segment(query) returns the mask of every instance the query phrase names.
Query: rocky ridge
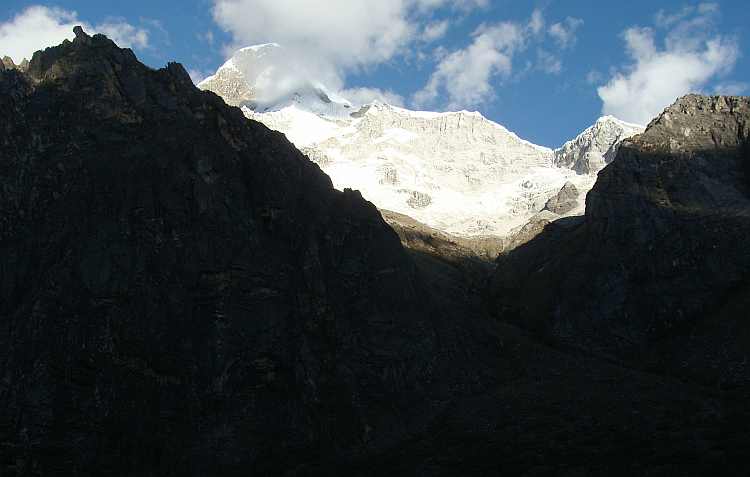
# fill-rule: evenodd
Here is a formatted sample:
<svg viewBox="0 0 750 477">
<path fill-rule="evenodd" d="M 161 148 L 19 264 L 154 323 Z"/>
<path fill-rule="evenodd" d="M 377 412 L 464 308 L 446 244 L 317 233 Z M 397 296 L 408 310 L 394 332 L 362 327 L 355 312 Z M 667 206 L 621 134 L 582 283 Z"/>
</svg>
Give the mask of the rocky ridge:
<svg viewBox="0 0 750 477">
<path fill-rule="evenodd" d="M 566 229 L 559 225 L 549 225 L 537 238 L 500 257 L 489 287 L 499 309 L 509 305 L 503 314 L 516 323 L 568 340 L 578 346 L 609 352 L 623 348 L 642 348 L 674 329 L 692 325 L 708 334 L 706 313 L 743 287 L 750 271 L 748 232 L 750 225 L 750 183 L 748 179 L 748 123 L 750 104 L 748 98 L 690 95 L 680 99 L 652 121 L 645 132 L 622 143 L 614 160 L 600 172 L 596 183 L 586 198 L 586 219 Z M 747 373 L 746 364 L 732 363 L 736 379 Z M 510 295 L 517 301 L 510 305 Z"/>
<path fill-rule="evenodd" d="M 623 122 L 611 116 L 605 116 L 598 119 L 595 124 L 588 128 L 575 139 L 566 143 L 554 151 L 554 162 L 557 166 L 570 168 L 580 174 L 595 174 L 614 159 L 618 148 L 622 141 L 645 131 L 643 126 Z"/>
<path fill-rule="evenodd" d="M 314 445 L 344 448 L 373 441 L 384 442 L 424 425 L 445 399 L 483 386 L 469 359 L 451 364 L 449 339 L 436 332 L 423 279 L 376 208 L 352 191 L 336 192 L 327 176 L 279 134 L 247 119 L 212 93 L 197 90 L 180 64 L 172 63 L 162 70 L 152 70 L 102 35 L 89 36 L 78 27 L 75 40 L 35 53 L 25 73 L 17 69 L 0 70 L 0 314 L 0 443 L 0 469 L 22 473 L 137 473 L 236 474 L 281 451 Z M 470 357 L 473 345 L 455 352 Z"/>
</svg>

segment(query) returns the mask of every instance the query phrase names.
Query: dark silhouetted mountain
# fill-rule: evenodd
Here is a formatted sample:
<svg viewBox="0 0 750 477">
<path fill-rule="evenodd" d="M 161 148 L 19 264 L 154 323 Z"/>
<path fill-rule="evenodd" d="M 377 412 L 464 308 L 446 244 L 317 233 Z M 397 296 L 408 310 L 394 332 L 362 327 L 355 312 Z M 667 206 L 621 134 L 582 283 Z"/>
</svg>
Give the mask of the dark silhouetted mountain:
<svg viewBox="0 0 750 477">
<path fill-rule="evenodd" d="M 561 338 L 585 348 L 609 352 L 623 347 L 641 349 L 658 340 L 688 330 L 703 337 L 723 332 L 722 339 L 744 340 L 744 345 L 718 352 L 728 360 L 720 369 L 727 379 L 746 382 L 750 375 L 747 363 L 747 324 L 735 323 L 745 330 L 738 335 L 728 331 L 729 324 L 717 325 L 716 309 L 740 297 L 750 275 L 750 145 L 750 99 L 738 97 L 688 95 L 678 100 L 651 123 L 644 133 L 622 142 L 614 161 L 600 172 L 596 184 L 587 196 L 585 223 L 565 228 L 563 222 L 550 224 L 536 239 L 498 258 L 498 267 L 489 284 L 494 304 L 508 320 L 548 336 Z"/>
<path fill-rule="evenodd" d="M 336 192 L 327 176 L 279 134 L 249 120 L 214 94 L 196 89 L 181 65 L 173 63 L 160 70 L 149 69 L 101 34 L 90 37 L 77 27 L 75 40 L 36 53 L 25 72 L 12 67 L 0 70 L 0 314 L 0 421 L 2 466 L 24 472 L 140 473 L 245 473 L 247 464 L 278 451 L 313 444 L 342 446 L 395 436 L 420 427 L 448 392 L 471 387 L 473 372 L 461 366 L 446 366 L 446 350 L 438 349 L 422 277 L 374 206 L 352 191 Z"/>
<path fill-rule="evenodd" d="M 688 97 L 664 113 L 645 134 L 623 144 L 588 197 L 587 217 L 554 219 L 583 199 L 567 185 L 510 244 L 500 239 L 452 237 L 399 214 L 384 212 L 389 222 L 355 191 L 334 191 L 329 178 L 280 134 L 248 119 L 213 93 L 197 90 L 179 63 L 154 71 L 101 35 L 90 37 L 77 27 L 75 40 L 37 53 L 27 65 L 0 64 L 0 475 L 738 475 L 745 470 L 750 433 L 747 308 L 747 99 Z"/>
</svg>

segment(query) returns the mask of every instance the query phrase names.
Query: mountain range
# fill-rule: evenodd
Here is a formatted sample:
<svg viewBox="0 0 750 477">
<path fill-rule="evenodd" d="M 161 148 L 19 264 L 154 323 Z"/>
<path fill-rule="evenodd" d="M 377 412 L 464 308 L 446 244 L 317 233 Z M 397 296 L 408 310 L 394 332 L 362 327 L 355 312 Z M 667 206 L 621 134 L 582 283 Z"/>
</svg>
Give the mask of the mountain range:
<svg viewBox="0 0 750 477">
<path fill-rule="evenodd" d="M 459 236 L 508 236 L 544 209 L 545 204 L 567 183 L 573 184 L 578 193 L 576 205 L 562 213 L 548 212 L 560 217 L 583 214 L 584 197 L 595 181 L 597 172 L 612 159 L 621 141 L 643 131 L 643 127 L 622 122 L 611 116 L 603 117 L 576 138 L 555 150 L 535 145 L 475 112 L 439 113 L 409 110 L 377 102 L 358 107 L 329 91 L 320 82 L 310 78 L 288 58 L 280 44 L 268 44 L 239 49 L 216 73 L 199 84 L 199 88 L 216 92 L 229 104 L 240 107 L 247 116 L 283 133 L 330 176 L 336 188 L 355 188 L 379 208 L 407 215 L 433 228 Z"/>
<path fill-rule="evenodd" d="M 417 475 L 744 475 L 750 443 L 750 211 L 750 98 L 690 95 L 678 99 L 636 136 L 621 141 L 586 139 L 549 153 L 550 167 L 586 176 L 606 162 L 587 196 L 584 214 L 564 217 L 582 206 L 578 184 L 568 180 L 549 197 L 527 199 L 529 221 L 496 246 L 488 235 L 455 236 L 388 209 L 378 209 L 353 188 L 337 189 L 327 175 L 281 133 L 245 116 L 251 103 L 234 108 L 215 93 L 196 88 L 180 63 L 152 70 L 103 35 L 90 36 L 76 26 L 75 39 L 35 53 L 29 64 L 0 63 L 0 475 Z M 434 134 L 433 141 L 466 146 L 477 143 L 474 133 L 497 130 L 478 114 L 414 113 L 379 104 L 357 109 L 315 84 L 295 97 L 300 86 L 260 82 L 280 94 L 261 98 L 253 107 L 295 115 L 287 101 L 316 102 L 358 117 L 309 123 L 339 128 L 338 145 L 357 138 L 356 120 L 384 127 L 373 136 L 393 139 L 392 150 L 408 151 L 412 129 L 393 127 L 395 116 L 431 131 L 440 125 L 457 136 Z M 441 195 L 420 185 L 452 174 L 433 165 L 460 165 L 446 153 L 439 162 L 426 162 L 423 182 L 395 174 L 414 210 Z M 495 132 L 522 153 L 517 165 L 508 160 L 506 175 L 518 174 L 540 148 Z M 383 141 L 362 138 L 359 145 L 377 151 Z"/>
</svg>

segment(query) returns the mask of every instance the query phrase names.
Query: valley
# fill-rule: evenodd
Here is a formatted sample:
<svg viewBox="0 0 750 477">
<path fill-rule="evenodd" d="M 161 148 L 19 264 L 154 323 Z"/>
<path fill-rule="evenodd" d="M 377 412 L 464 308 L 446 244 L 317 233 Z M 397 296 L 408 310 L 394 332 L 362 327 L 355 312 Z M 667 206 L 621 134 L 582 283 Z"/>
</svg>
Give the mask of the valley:
<svg viewBox="0 0 750 477">
<path fill-rule="evenodd" d="M 557 150 L 539 148 L 475 113 L 418 113 L 380 103 L 358 108 L 309 80 L 253 98 L 257 88 L 274 86 L 271 55 L 255 66 L 248 60 L 277 46 L 251 47 L 216 75 L 227 88 L 197 88 L 178 62 L 154 71 L 105 36 L 75 29 L 75 39 L 36 53 L 26 66 L 0 65 L 0 475 L 555 475 L 743 475 L 750 443 L 750 254 L 750 99 L 736 96 L 683 96 L 643 129 L 606 117 Z"/>
</svg>

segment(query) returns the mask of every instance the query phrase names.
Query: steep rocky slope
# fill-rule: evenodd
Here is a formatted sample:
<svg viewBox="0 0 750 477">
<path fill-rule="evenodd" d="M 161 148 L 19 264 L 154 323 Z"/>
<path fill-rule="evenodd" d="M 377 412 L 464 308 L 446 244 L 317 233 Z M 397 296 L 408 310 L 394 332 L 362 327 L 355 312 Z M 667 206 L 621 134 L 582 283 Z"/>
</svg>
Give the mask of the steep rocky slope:
<svg viewBox="0 0 750 477">
<path fill-rule="evenodd" d="M 658 315 L 643 331 L 655 331 L 679 324 L 681 319 L 704 307 L 723 289 L 744 279 L 750 270 L 750 196 L 748 138 L 750 134 L 750 101 L 746 98 L 716 97 L 708 98 L 692 95 L 683 98 L 665 111 L 650 124 L 648 133 L 624 143 L 614 165 L 603 170 L 588 197 L 586 214 L 591 249 L 599 263 L 609 270 L 622 269 L 617 274 L 627 282 L 640 284 L 637 291 L 639 306 L 634 306 L 619 298 L 602 300 L 614 315 L 637 316 L 648 310 L 658 310 Z"/>
<path fill-rule="evenodd" d="M 347 447 L 355 443 L 386 441 L 423 425 L 445 398 L 480 385 L 467 361 L 452 363 L 445 339 L 436 335 L 423 280 L 378 211 L 355 191 L 334 191 L 328 178 L 280 134 L 248 119 L 213 94 L 196 89 L 179 63 L 154 71 L 101 35 L 91 37 L 76 27 L 76 40 L 36 53 L 25 72 L 13 68 L 0 70 L 0 383 L 0 471 L 52 473 L 190 474 L 241 473 L 270 454 L 311 445 Z"/>
<path fill-rule="evenodd" d="M 605 360 L 553 338 L 544 305 L 566 296 L 560 258 L 572 269 L 594 261 L 583 217 L 551 222 L 538 238 L 516 246 L 497 266 L 494 285 L 506 280 L 503 319 L 514 313 L 523 329 L 491 317 L 479 287 L 497 249 L 512 249 L 502 240 L 455 238 L 389 211 L 384 214 L 399 234 L 386 225 L 377 210 L 352 191 L 333 191 L 330 180 L 282 137 L 225 105 L 217 96 L 194 89 L 180 64 L 152 71 L 102 36 L 89 37 L 78 29 L 75 41 L 38 53 L 23 70 L 0 68 L 0 475 L 13 475 L 742 475 L 750 442 L 750 390 L 739 377 L 748 348 L 746 310 L 750 288 L 734 281 L 707 319 L 676 328 L 641 350 L 638 361 Z M 550 214 L 581 199 L 566 185 L 547 206 Z M 715 118 L 740 113 L 742 100 L 730 99 Z M 581 336 L 608 344 L 607 335 L 588 332 L 582 319 Z M 541 311 L 538 330 L 527 325 L 533 310 Z M 601 274 L 581 283 L 596 292 Z M 598 251 L 614 245 L 592 239 Z"/>
<path fill-rule="evenodd" d="M 606 116 L 597 120 L 595 124 L 588 128 L 575 139 L 568 142 L 554 151 L 554 163 L 559 166 L 570 168 L 580 174 L 595 174 L 613 160 L 622 141 L 644 131 L 643 126 L 622 122 L 611 116 Z"/>
<path fill-rule="evenodd" d="M 750 104 L 748 98 L 688 95 L 657 116 L 645 133 L 623 142 L 614 161 L 599 173 L 597 183 L 587 196 L 585 222 L 566 228 L 552 223 L 537 238 L 498 258 L 498 266 L 489 286 L 497 307 L 511 321 L 588 348 L 609 351 L 622 347 L 642 347 L 677 330 L 695 325 L 704 334 L 728 327 L 711 325 L 714 311 L 746 285 L 750 270 L 750 183 L 748 177 L 750 162 L 748 143 Z M 747 380 L 747 349 L 729 353 L 735 380 Z M 747 343 L 747 323 L 739 323 L 742 339 Z"/>
</svg>

